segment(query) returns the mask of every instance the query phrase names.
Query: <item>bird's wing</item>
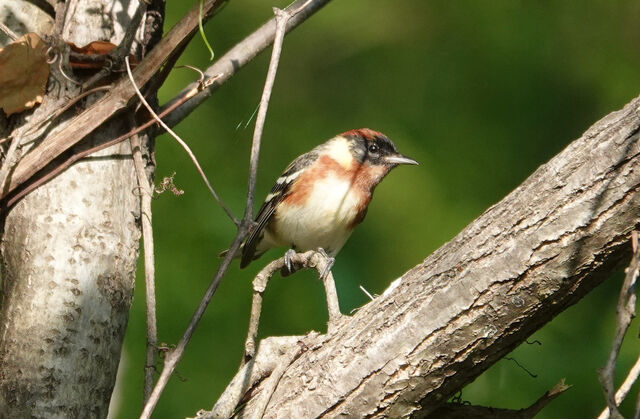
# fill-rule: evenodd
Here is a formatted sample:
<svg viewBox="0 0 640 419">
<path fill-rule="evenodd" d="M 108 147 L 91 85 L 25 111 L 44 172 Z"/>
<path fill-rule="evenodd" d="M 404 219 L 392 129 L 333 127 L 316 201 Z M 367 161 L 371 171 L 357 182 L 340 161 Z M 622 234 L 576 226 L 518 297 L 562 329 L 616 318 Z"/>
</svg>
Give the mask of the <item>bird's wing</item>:
<svg viewBox="0 0 640 419">
<path fill-rule="evenodd" d="M 318 157 L 317 150 L 313 150 L 300 156 L 289 165 L 278 179 L 263 203 L 259 210 L 255 220 L 256 224 L 245 243 L 242 249 L 242 255 L 240 267 L 243 268 L 260 255 L 255 255 L 256 249 L 263 236 L 263 230 L 271 219 L 279 203 L 291 193 L 291 186 L 303 170 L 314 162 Z"/>
</svg>

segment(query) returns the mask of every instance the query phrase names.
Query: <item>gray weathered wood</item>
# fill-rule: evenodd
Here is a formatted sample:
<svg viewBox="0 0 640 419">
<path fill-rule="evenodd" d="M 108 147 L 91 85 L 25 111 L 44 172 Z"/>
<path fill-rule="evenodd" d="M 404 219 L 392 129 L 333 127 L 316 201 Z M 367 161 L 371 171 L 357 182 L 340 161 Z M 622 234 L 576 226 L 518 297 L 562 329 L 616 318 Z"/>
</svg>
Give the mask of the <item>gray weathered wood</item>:
<svg viewBox="0 0 640 419">
<path fill-rule="evenodd" d="M 135 191 L 137 182 L 128 141 L 95 154 L 73 166 L 17 203 L 4 217 L 4 227 L 0 249 L 2 260 L 2 310 L 0 314 L 0 418 L 31 418 L 106 417 L 114 384 L 133 291 L 139 239 L 139 199 Z M 98 39 L 109 39 L 117 45 L 124 33 L 139 1 L 96 0 L 91 2 L 70 1 L 63 38 L 81 46 Z M 65 100 L 77 93 L 77 85 L 52 83 L 44 103 L 14 128 L 13 141 L 21 141 L 21 130 L 31 118 L 39 118 L 58 109 Z M 87 138 L 87 145 L 115 137 L 130 128 L 127 119 L 120 119 L 102 125 Z M 64 118 L 52 131 L 63 129 L 70 118 Z"/>
<path fill-rule="evenodd" d="M 426 415 L 464 385 L 472 380 L 534 332 L 605 279 L 630 254 L 629 235 L 640 223 L 640 147 L 638 130 L 640 126 L 640 98 L 636 98 L 621 110 L 605 117 L 553 159 L 542 166 L 515 190 L 479 217 L 452 240 L 394 282 L 384 294 L 358 311 L 348 323 L 304 354 L 288 368 L 271 398 L 264 417 L 331 417 L 342 414 L 351 417 Z M 244 409 L 244 417 L 253 417 L 253 399 Z"/>
</svg>

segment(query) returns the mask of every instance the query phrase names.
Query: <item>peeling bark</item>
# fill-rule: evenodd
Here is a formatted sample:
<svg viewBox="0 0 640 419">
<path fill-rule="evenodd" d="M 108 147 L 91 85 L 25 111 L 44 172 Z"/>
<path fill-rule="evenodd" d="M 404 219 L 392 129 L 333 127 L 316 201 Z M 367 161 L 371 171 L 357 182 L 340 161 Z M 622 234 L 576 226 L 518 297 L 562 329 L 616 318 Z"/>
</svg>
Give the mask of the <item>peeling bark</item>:
<svg viewBox="0 0 640 419">
<path fill-rule="evenodd" d="M 553 159 L 542 166 L 503 200 L 490 208 L 453 239 L 391 284 L 384 294 L 361 309 L 337 331 L 325 337 L 290 366 L 282 377 L 265 412 L 265 417 L 377 417 L 426 416 L 453 394 L 522 342 L 533 333 L 604 280 L 630 252 L 629 235 L 640 223 L 640 140 L 640 98 L 636 98 L 621 110 L 605 117 Z M 255 397 L 243 409 L 241 417 L 254 417 Z"/>
<path fill-rule="evenodd" d="M 139 219 L 139 198 L 134 192 L 137 182 L 128 141 L 81 160 L 60 175 L 28 195 L 3 215 L 3 229 L 0 249 L 2 260 L 2 310 L 0 314 L 0 417 L 106 417 L 115 379 L 133 291 L 140 233 Z M 94 40 L 109 40 L 116 45 L 120 42 L 138 5 L 138 1 L 95 0 L 90 3 L 69 0 L 62 39 L 83 46 Z M 22 127 L 59 108 L 65 100 L 77 93 L 77 86 L 51 83 L 44 104 L 13 127 L 13 141 L 20 141 Z M 128 119 L 120 118 L 106 123 L 88 137 L 82 147 L 113 138 L 130 129 Z M 60 129 L 65 123 L 64 118 L 52 131 Z"/>
</svg>

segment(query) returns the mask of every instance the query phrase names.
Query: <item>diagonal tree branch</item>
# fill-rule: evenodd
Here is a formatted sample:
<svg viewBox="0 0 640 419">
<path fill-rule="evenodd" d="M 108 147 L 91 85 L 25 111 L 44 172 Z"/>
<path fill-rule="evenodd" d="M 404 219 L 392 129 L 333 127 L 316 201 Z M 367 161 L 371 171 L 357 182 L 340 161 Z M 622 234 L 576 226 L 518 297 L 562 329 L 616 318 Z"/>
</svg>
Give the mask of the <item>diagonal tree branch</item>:
<svg viewBox="0 0 640 419">
<path fill-rule="evenodd" d="M 196 98 L 192 98 L 194 92 L 202 90 L 198 82 L 192 83 L 181 92 L 158 112 L 161 115 L 171 112 L 164 120 L 172 128 L 215 91 L 261 52 L 273 43 L 275 36 L 275 18 L 266 23 L 230 50 L 206 70 L 207 80 L 216 81 L 206 85 L 205 93 L 196 95 Z M 11 183 L 0 191 L 0 198 L 5 198 L 31 178 L 40 170 L 55 158 L 59 156 L 72 145 L 78 143 L 88 131 L 95 129 L 92 120 L 80 123 L 74 120 L 68 137 L 57 134 L 54 140 L 47 139 L 48 143 L 56 141 L 57 145 L 42 155 L 32 152 L 21 161 L 11 179 Z M 119 110 L 123 110 L 127 102 L 135 94 L 132 90 L 120 95 L 121 81 L 112 91 L 78 116 L 83 118 L 100 117 L 109 118 Z M 286 29 L 287 33 L 302 23 L 331 0 L 298 0 L 288 8 L 297 11 L 288 22 Z M 168 74 L 166 61 L 171 60 L 174 55 L 179 55 L 188 39 L 176 46 L 174 42 L 164 43 L 172 32 L 183 25 L 184 19 L 163 38 L 163 43 L 154 48 L 153 52 L 164 51 L 166 60 L 162 61 L 161 76 L 158 80 L 151 78 L 151 84 L 157 85 Z M 65 161 L 62 168 L 55 168 L 39 176 L 45 181 L 55 176 L 70 164 L 83 156 L 73 156 Z M 17 197 L 11 197 L 8 206 L 12 205 L 43 182 L 36 182 L 18 193 Z M 146 59 L 134 70 L 134 77 L 137 85 L 142 85 L 137 77 L 140 68 L 153 64 Z M 97 147 L 92 152 L 125 140 L 130 137 L 127 133 L 116 140 Z M 208 17 L 224 2 L 217 1 L 210 11 Z M 193 8 L 185 18 L 189 17 L 188 26 L 193 24 Z M 188 34 L 190 38 L 193 34 L 195 29 Z M 122 88 L 131 87 L 126 83 Z M 204 7 L 210 7 L 207 2 Z"/>
<path fill-rule="evenodd" d="M 276 35 L 276 18 L 274 17 L 244 39 L 221 57 L 205 71 L 205 75 L 211 77 L 220 75 L 212 85 L 188 101 L 182 104 L 164 120 L 170 126 L 174 126 L 186 117 L 224 83 L 233 76 L 243 67 L 273 43 Z M 331 0 L 297 0 L 286 9 L 295 11 L 287 22 L 285 34 L 289 32 L 305 21 L 316 12 L 326 5 Z M 163 110 L 179 100 L 185 94 L 196 86 L 193 82 L 161 108 Z"/>
<path fill-rule="evenodd" d="M 489 209 L 449 242 L 391 284 L 384 294 L 362 308 L 338 330 L 329 334 L 323 344 L 304 353 L 285 371 L 263 417 L 331 417 L 345 414 L 355 417 L 428 415 L 449 397 L 522 342 L 529 336 L 608 277 L 631 253 L 630 234 L 640 223 L 640 99 L 636 98 L 620 111 L 612 113 L 593 125 L 584 135 L 539 169 L 500 202 Z M 242 414 L 252 418 L 257 406 L 252 398 L 244 407 Z"/>
<path fill-rule="evenodd" d="M 15 168 L 6 187 L 0 193 L 0 199 L 5 196 L 30 178 L 54 159 L 86 136 L 128 105 L 130 99 L 136 94 L 128 78 L 124 77 L 114 86 L 111 91 L 81 113 L 72 121 L 61 129 L 46 138 L 21 159 Z M 192 37 L 198 26 L 198 3 L 169 32 L 134 70 L 133 75 L 137 86 L 143 86 L 158 71 L 169 56 Z M 205 16 L 209 16 L 225 2 L 221 0 L 206 0 L 204 6 Z"/>
</svg>

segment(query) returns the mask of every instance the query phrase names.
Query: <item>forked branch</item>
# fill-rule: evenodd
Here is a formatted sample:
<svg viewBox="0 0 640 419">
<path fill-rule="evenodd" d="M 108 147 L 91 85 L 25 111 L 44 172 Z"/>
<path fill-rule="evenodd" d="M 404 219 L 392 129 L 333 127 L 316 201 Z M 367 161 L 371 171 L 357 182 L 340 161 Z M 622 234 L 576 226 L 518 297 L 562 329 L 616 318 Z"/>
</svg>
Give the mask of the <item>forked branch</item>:
<svg viewBox="0 0 640 419">
<path fill-rule="evenodd" d="M 640 272 L 640 247 L 638 241 L 638 231 L 633 231 L 631 235 L 631 245 L 633 252 L 632 260 L 626 270 L 626 274 L 620 292 L 617 308 L 617 325 L 616 332 L 609 355 L 607 362 L 604 368 L 598 371 L 598 375 L 607 401 L 608 409 L 603 414 L 605 418 L 611 416 L 616 419 L 623 418 L 617 407 L 621 401 L 618 396 L 623 393 L 615 393 L 614 384 L 616 364 L 622 343 L 628 329 L 635 315 L 636 296 L 635 291 L 638 276 Z"/>
</svg>

